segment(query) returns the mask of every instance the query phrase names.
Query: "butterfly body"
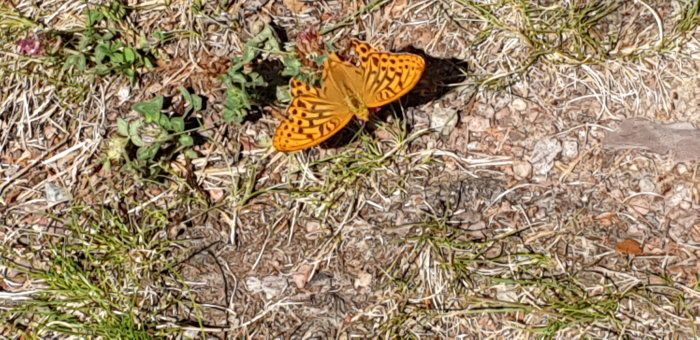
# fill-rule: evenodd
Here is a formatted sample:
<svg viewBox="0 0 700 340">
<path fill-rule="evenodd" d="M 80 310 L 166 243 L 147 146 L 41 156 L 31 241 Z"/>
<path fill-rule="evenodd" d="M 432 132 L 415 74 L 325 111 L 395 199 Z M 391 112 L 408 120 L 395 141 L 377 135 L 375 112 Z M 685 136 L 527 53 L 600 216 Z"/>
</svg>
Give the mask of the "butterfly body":
<svg viewBox="0 0 700 340">
<path fill-rule="evenodd" d="M 364 121 L 369 120 L 370 110 L 387 104 L 399 98 L 412 89 L 419 80 L 426 63 L 419 55 L 378 52 L 367 44 L 357 41 L 353 41 L 354 46 L 360 60 L 360 66 L 341 60 L 335 53 L 331 53 L 323 66 L 322 87 L 314 87 L 294 78 L 290 81 L 291 93 L 293 98 L 287 110 L 288 119 L 282 122 L 275 134 L 273 144 L 278 151 L 292 151 L 310 148 L 323 142 L 347 125 L 354 116 Z"/>
<path fill-rule="evenodd" d="M 363 100 L 355 94 L 349 94 L 345 99 L 346 104 L 350 110 L 350 111 L 354 113 L 354 116 L 363 121 L 369 121 L 369 110 Z"/>
</svg>

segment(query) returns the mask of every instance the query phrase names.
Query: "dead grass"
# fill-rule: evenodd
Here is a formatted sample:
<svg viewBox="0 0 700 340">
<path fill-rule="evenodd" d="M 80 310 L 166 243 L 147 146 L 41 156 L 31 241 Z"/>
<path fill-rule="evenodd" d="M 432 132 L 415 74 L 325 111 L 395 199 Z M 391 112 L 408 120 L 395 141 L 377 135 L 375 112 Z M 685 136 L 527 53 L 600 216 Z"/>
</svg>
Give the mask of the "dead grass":
<svg viewBox="0 0 700 340">
<path fill-rule="evenodd" d="M 0 243 L 0 313 L 2 338 L 84 337 L 103 338 L 513 338 L 698 338 L 699 299 L 700 187 L 698 160 L 679 163 L 667 156 L 636 150 L 612 152 L 601 149 L 602 138 L 624 118 L 641 117 L 659 121 L 700 123 L 698 1 L 469 1 L 465 0 L 321 1 L 270 0 L 230 2 L 98 2 L 42 1 L 0 5 L 0 80 Z M 282 104 L 266 102 L 253 106 L 250 118 L 240 125 L 221 121 L 226 88 L 219 77 L 265 25 L 273 25 L 281 42 L 293 41 L 300 32 L 320 23 L 326 42 L 338 43 L 356 35 L 381 49 L 402 50 L 411 46 L 426 54 L 429 72 L 417 90 L 364 125 L 354 124 L 331 144 L 292 154 L 274 153 L 269 145 Z M 138 177 L 117 164 L 110 169 L 102 167 L 108 142 L 116 135 L 117 118 L 133 120 L 139 117 L 130 107 L 159 95 L 177 97 L 180 85 L 207 99 L 205 108 L 193 116 L 196 157 L 188 160 L 183 155 L 147 164 L 160 174 L 154 178 Z M 112 39 L 136 46 L 144 36 L 156 61 L 155 68 L 138 67 L 135 83 L 122 73 L 95 74 L 89 51 L 84 73 L 62 67 L 86 32 L 86 10 L 101 8 L 110 13 L 124 7 L 126 13 L 96 27 L 100 34 L 112 27 L 123 33 Z M 15 44 L 34 32 L 42 37 L 43 54 L 26 55 Z M 643 254 L 631 255 L 616 250 L 617 243 L 634 239 L 642 245 Z M 259 68 L 264 69 L 283 56 L 263 52 Z M 166 109 L 178 114 L 179 100 Z"/>
</svg>

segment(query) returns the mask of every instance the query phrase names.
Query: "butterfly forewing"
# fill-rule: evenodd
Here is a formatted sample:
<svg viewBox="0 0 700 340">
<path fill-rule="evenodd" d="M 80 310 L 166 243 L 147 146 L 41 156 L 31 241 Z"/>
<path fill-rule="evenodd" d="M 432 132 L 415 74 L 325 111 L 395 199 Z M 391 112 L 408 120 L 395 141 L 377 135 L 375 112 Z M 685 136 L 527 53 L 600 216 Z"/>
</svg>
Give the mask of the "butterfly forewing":
<svg viewBox="0 0 700 340">
<path fill-rule="evenodd" d="M 324 83 L 322 88 L 316 88 L 294 78 L 290 83 L 293 98 L 287 110 L 287 120 L 283 121 L 277 130 L 273 142 L 274 147 L 280 151 L 294 151 L 309 148 L 319 144 L 329 138 L 351 121 L 353 115 L 345 105 L 339 93 L 335 78 L 335 68 L 332 63 L 327 63 L 324 72 Z"/>
<path fill-rule="evenodd" d="M 352 44 L 358 57 L 363 67 L 368 61 L 369 54 L 379 52 L 368 44 L 355 39 L 353 39 Z"/>
<path fill-rule="evenodd" d="M 374 52 L 367 56 L 367 62 L 364 68 L 363 82 L 364 86 L 364 96 L 368 107 L 379 107 L 395 101 L 410 91 L 419 81 L 425 66 L 423 58 L 417 55 L 405 53 L 394 53 Z"/>
<path fill-rule="evenodd" d="M 364 70 L 363 81 L 364 88 L 362 92 L 368 107 L 379 107 L 396 100 L 407 93 L 416 85 L 420 78 L 425 67 L 425 62 L 423 58 L 417 55 L 408 53 L 397 53 L 379 52 L 366 43 L 355 40 L 352 41 L 356 53 Z"/>
</svg>

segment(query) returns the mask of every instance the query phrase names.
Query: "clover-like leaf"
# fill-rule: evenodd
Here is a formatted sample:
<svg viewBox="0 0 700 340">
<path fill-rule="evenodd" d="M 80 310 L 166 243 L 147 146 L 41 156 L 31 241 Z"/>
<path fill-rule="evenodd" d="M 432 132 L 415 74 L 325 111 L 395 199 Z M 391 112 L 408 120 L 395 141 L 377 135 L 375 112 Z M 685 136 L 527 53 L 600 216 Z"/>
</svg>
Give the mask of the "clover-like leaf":
<svg viewBox="0 0 700 340">
<path fill-rule="evenodd" d="M 173 130 L 173 125 L 172 127 L 171 121 L 166 115 L 160 114 L 157 124 L 161 127 L 166 130 Z"/>
<path fill-rule="evenodd" d="M 124 56 L 125 60 L 129 63 L 134 63 L 136 59 L 137 53 L 135 49 L 131 48 L 126 48 L 124 51 Z"/>
<path fill-rule="evenodd" d="M 201 110 L 202 106 L 202 98 L 196 95 L 192 94 L 190 94 L 188 90 L 182 86 L 178 88 L 188 104 L 192 107 L 194 111 L 198 111 Z"/>
<path fill-rule="evenodd" d="M 99 64 L 101 65 L 97 65 L 94 69 L 94 72 L 99 75 L 104 75 L 110 73 L 111 69 L 108 65 L 103 64 Z"/>
<path fill-rule="evenodd" d="M 147 147 L 140 147 L 137 151 L 137 159 L 140 160 L 152 160 L 160 149 L 160 143 L 157 143 Z"/>
<path fill-rule="evenodd" d="M 184 147 L 189 147 L 193 145 L 194 143 L 193 139 L 191 136 L 184 134 L 182 135 L 180 135 L 178 139 L 179 144 Z"/>
<path fill-rule="evenodd" d="M 136 103 L 133 107 L 134 110 L 144 115 L 148 123 L 149 122 L 155 122 L 159 120 L 160 116 L 160 111 L 163 105 L 163 96 L 158 96 L 150 101 L 146 102 L 142 102 Z"/>
<path fill-rule="evenodd" d="M 110 57 L 110 59 L 112 62 L 120 64 L 120 63 L 124 63 L 125 59 L 124 54 L 119 52 L 117 53 L 113 53 Z"/>
<path fill-rule="evenodd" d="M 239 73 L 233 73 L 235 74 L 230 74 L 229 73 L 230 79 L 233 83 L 244 84 L 248 83 L 248 80 L 243 74 Z"/>
<path fill-rule="evenodd" d="M 176 132 L 180 132 L 184 131 L 185 127 L 184 119 L 181 117 L 174 117 L 170 119 L 170 124 L 171 130 Z"/>
<path fill-rule="evenodd" d="M 101 43 L 96 47 L 94 52 L 95 60 L 98 64 L 102 62 L 106 56 L 108 56 L 112 53 L 108 45 L 106 44 Z"/>
<path fill-rule="evenodd" d="M 187 89 L 183 86 L 179 86 L 178 89 L 186 101 L 189 102 L 191 101 L 191 95 Z"/>
<path fill-rule="evenodd" d="M 127 137 L 129 136 L 129 125 L 127 121 L 121 118 L 117 118 L 117 130 L 120 135 Z"/>
<path fill-rule="evenodd" d="M 191 149 L 189 149 L 185 151 L 185 156 L 191 159 L 193 159 L 199 157 L 199 154 L 195 151 Z"/>
<path fill-rule="evenodd" d="M 277 100 L 283 103 L 287 103 L 291 101 L 292 98 L 290 92 L 288 84 L 283 86 L 278 86 L 276 89 L 276 96 Z"/>
<path fill-rule="evenodd" d="M 144 120 L 140 119 L 136 121 L 129 124 L 128 131 L 128 136 L 134 145 L 141 147 L 145 145 L 146 144 L 142 139 L 140 135 L 140 129 L 142 125 L 143 127 L 143 121 Z"/>
<path fill-rule="evenodd" d="M 103 19 L 104 17 L 104 13 L 100 11 L 96 10 L 89 10 L 87 11 L 88 17 L 88 21 L 87 26 L 92 26 Z"/>
</svg>

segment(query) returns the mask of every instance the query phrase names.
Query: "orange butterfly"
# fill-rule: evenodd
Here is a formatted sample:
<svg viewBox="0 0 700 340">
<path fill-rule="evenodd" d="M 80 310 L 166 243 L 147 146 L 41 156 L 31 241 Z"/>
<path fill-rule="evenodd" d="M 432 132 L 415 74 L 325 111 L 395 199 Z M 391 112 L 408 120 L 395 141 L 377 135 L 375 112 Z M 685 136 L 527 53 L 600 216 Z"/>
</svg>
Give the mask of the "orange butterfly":
<svg viewBox="0 0 700 340">
<path fill-rule="evenodd" d="M 369 109 L 380 107 L 396 100 L 410 91 L 418 82 L 425 68 L 425 62 L 422 57 L 415 54 L 379 52 L 365 43 L 353 40 L 353 44 L 360 61 L 360 66 L 341 60 L 335 53 L 331 53 L 323 66 L 322 87 L 313 87 L 295 78 L 290 81 L 292 100 L 287 109 L 287 119 L 278 127 L 273 140 L 274 147 L 280 151 L 296 151 L 316 146 L 329 138 L 346 126 L 354 116 L 365 121 L 369 120 Z"/>
</svg>

